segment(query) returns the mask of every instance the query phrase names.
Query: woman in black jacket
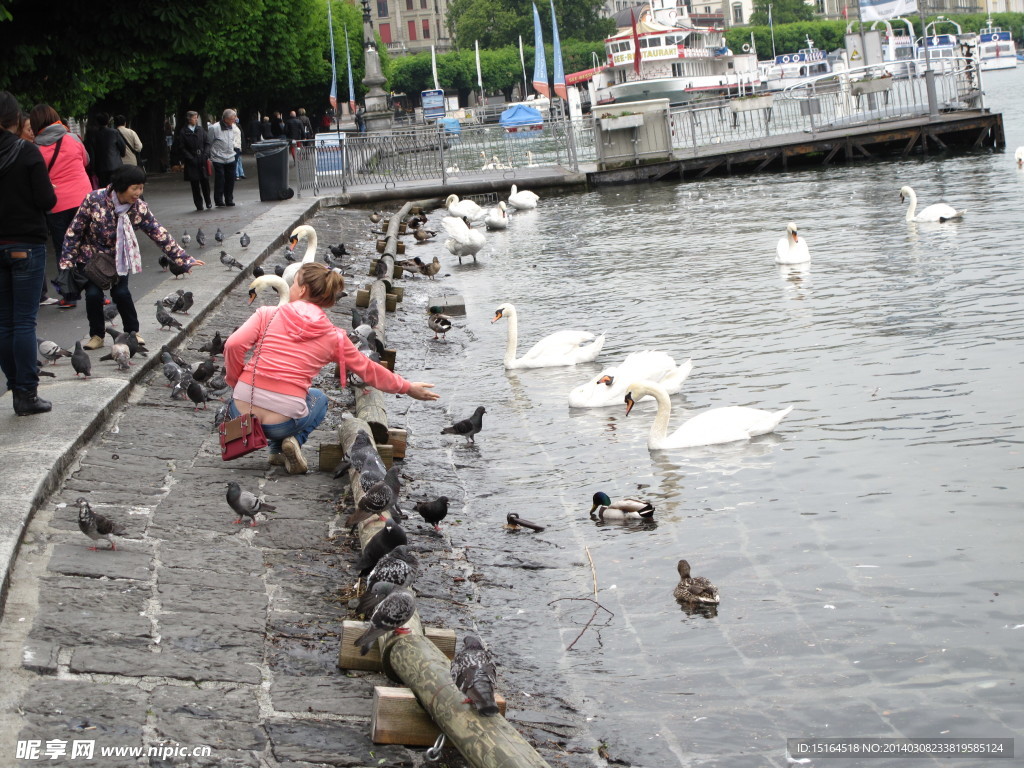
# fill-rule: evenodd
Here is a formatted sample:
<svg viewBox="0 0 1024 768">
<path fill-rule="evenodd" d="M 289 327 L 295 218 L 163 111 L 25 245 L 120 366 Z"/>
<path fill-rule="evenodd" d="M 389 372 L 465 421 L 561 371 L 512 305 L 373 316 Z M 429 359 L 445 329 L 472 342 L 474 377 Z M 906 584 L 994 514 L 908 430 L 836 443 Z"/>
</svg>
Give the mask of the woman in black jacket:
<svg viewBox="0 0 1024 768">
<path fill-rule="evenodd" d="M 22 126 L 22 113 L 17 100 L 8 92 L 0 90 L 0 368 L 6 378 L 6 388 L 12 390 L 14 410 L 18 416 L 49 412 L 52 404 L 38 397 L 36 320 L 40 295 L 45 277 L 47 226 L 45 214 L 56 205 L 57 198 L 40 151 L 36 146 L 19 138 Z"/>
<path fill-rule="evenodd" d="M 184 166 L 184 179 L 190 182 L 196 211 L 207 209 L 213 208 L 210 192 L 209 175 L 207 165 L 210 149 L 210 140 L 205 129 L 200 123 L 198 113 L 194 111 L 186 112 L 187 124 L 180 129 L 178 136 L 178 150 Z"/>
</svg>

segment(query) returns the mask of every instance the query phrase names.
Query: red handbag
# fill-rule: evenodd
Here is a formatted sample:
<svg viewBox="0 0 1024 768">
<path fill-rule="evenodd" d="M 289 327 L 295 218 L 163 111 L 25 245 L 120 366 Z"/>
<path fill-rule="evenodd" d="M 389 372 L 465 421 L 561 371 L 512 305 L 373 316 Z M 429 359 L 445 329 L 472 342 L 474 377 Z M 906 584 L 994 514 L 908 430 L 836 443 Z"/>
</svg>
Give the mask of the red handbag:
<svg viewBox="0 0 1024 768">
<path fill-rule="evenodd" d="M 250 401 L 249 413 L 241 414 L 237 417 L 223 422 L 218 427 L 222 460 L 229 461 L 267 447 L 268 442 L 258 417 L 252 413 L 252 405 Z M 252 388 L 255 389 L 256 364 L 267 332 L 277 313 L 276 309 L 263 332 L 253 358 Z"/>
</svg>

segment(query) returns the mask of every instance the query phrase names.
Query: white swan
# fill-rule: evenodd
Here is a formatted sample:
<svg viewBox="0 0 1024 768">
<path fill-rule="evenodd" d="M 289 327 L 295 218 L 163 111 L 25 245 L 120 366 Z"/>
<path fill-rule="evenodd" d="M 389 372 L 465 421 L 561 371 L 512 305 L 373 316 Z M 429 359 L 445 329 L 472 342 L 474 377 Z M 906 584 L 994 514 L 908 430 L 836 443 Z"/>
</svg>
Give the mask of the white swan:
<svg viewBox="0 0 1024 768">
<path fill-rule="evenodd" d="M 458 257 L 460 265 L 464 256 L 472 256 L 476 262 L 476 255 L 486 243 L 486 239 L 483 233 L 470 227 L 463 219 L 452 216 L 447 216 L 441 221 L 442 225 L 451 237 L 444 243 L 450 253 Z"/>
<path fill-rule="evenodd" d="M 605 335 L 596 336 L 590 332 L 569 330 L 559 331 L 541 339 L 521 358 L 516 359 L 518 335 L 517 313 L 513 305 L 506 303 L 497 308 L 492 324 L 504 317 L 508 319 L 507 346 L 503 361 L 505 369 L 522 369 L 571 365 L 593 361 L 599 355 L 605 340 Z"/>
<path fill-rule="evenodd" d="M 290 302 L 290 287 L 284 279 L 275 275 L 263 275 L 253 280 L 250 284 L 248 290 L 249 302 L 250 306 L 255 300 L 259 292 L 266 288 L 271 288 L 277 292 L 278 296 L 278 306 L 282 306 Z"/>
<path fill-rule="evenodd" d="M 445 206 L 451 215 L 458 218 L 465 217 L 472 221 L 478 218 L 482 215 L 483 210 L 478 204 L 471 200 L 460 200 L 457 195 L 451 194 L 446 200 Z"/>
<path fill-rule="evenodd" d="M 945 203 L 938 203 L 927 206 L 920 213 L 916 213 L 917 199 L 915 191 L 909 186 L 903 186 L 900 190 L 900 199 L 902 204 L 905 198 L 909 198 L 910 202 L 906 217 L 906 221 L 923 222 L 943 222 L 951 219 L 960 218 L 965 214 L 964 210 L 957 210 Z"/>
<path fill-rule="evenodd" d="M 1024 146 L 1019 146 L 1015 151 L 1014 157 L 1018 167 L 1024 166 Z"/>
<path fill-rule="evenodd" d="M 630 384 L 625 399 L 627 416 L 630 412 L 635 402 L 645 395 L 653 395 L 658 402 L 658 410 L 648 438 L 648 448 L 655 450 L 695 447 L 741 441 L 773 431 L 792 410 L 792 406 L 775 412 L 755 408 L 734 406 L 709 409 L 687 420 L 671 434 L 667 434 L 671 412 L 671 405 L 668 394 L 659 384 L 638 381 Z"/>
<path fill-rule="evenodd" d="M 518 191 L 517 186 L 513 184 L 510 190 L 508 200 L 508 204 L 519 210 L 527 210 L 537 208 L 537 203 L 539 199 L 538 195 L 529 190 Z"/>
<path fill-rule="evenodd" d="M 579 408 L 612 406 L 621 404 L 629 383 L 636 381 L 652 381 L 659 384 L 671 395 L 679 392 L 693 367 L 691 359 L 678 366 L 670 355 L 659 351 L 646 350 L 631 353 L 618 365 L 604 369 L 599 375 L 576 387 L 569 394 L 569 406 Z"/>
<path fill-rule="evenodd" d="M 810 254 L 806 240 L 800 240 L 796 223 L 789 223 L 786 228 L 786 236 L 778 240 L 775 264 L 798 264 L 810 261 Z"/>
<path fill-rule="evenodd" d="M 285 269 L 282 276 L 289 286 L 294 280 L 296 274 L 303 264 L 312 263 L 315 259 L 318 243 L 317 235 L 315 229 L 309 225 L 300 225 L 293 230 L 289 239 L 290 246 L 294 248 L 300 238 L 305 238 L 307 244 L 306 251 L 301 261 L 289 264 Z"/>
<path fill-rule="evenodd" d="M 505 201 L 499 201 L 497 207 L 493 208 L 487 209 L 484 215 L 484 222 L 488 230 L 506 229 L 508 225 L 507 207 Z"/>
</svg>

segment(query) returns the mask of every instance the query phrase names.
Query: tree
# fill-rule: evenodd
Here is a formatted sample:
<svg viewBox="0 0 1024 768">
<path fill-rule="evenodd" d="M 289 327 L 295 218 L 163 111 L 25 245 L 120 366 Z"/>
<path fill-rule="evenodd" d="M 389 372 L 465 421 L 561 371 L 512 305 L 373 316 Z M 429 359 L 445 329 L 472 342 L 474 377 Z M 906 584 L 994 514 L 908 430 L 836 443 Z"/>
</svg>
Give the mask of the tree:
<svg viewBox="0 0 1024 768">
<path fill-rule="evenodd" d="M 448 9 L 448 21 L 449 29 L 458 48 L 469 49 L 478 39 L 482 47 L 499 48 L 508 45 L 517 45 L 520 35 L 525 40 L 533 40 L 533 0 L 452 0 Z M 556 0 L 555 7 L 561 38 L 598 42 L 614 32 L 614 22 L 602 16 L 603 4 L 602 0 Z M 550 3 L 541 2 L 538 6 L 542 29 L 546 40 L 551 41 L 551 26 Z"/>
<path fill-rule="evenodd" d="M 769 4 L 771 7 L 772 23 L 776 25 L 804 21 L 811 21 L 814 16 L 813 8 L 800 0 L 754 0 L 754 10 L 750 18 L 751 26 L 768 25 L 768 18 Z"/>
</svg>

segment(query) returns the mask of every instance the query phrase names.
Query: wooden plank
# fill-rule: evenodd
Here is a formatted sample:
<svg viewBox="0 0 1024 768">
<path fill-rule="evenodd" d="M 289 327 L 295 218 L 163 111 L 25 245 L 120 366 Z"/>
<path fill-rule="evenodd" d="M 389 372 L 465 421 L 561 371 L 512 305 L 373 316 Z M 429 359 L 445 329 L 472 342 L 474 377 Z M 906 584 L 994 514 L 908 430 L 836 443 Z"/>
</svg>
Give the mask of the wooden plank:
<svg viewBox="0 0 1024 768">
<path fill-rule="evenodd" d="M 395 297 L 396 302 L 402 302 L 404 297 L 404 287 L 392 285 L 387 291 L 387 295 Z M 395 266 L 396 271 L 403 268 L 399 266 Z M 395 311 L 390 309 L 387 311 Z"/>
<path fill-rule="evenodd" d="M 394 372 L 395 368 L 397 351 L 393 349 L 386 348 L 381 356 L 381 364 L 388 368 L 388 370 Z"/>
<path fill-rule="evenodd" d="M 901 156 L 905 160 L 916 144 L 921 135 L 920 131 L 914 133 L 902 151 Z"/>
<path fill-rule="evenodd" d="M 990 130 L 989 126 L 986 126 L 980 130 L 975 140 L 972 145 L 972 149 L 976 149 L 980 147 L 988 135 Z"/>
<path fill-rule="evenodd" d="M 776 159 L 777 155 L 769 155 L 758 165 L 754 172 L 756 173 L 761 171 L 767 167 L 774 159 Z"/>
<path fill-rule="evenodd" d="M 321 443 L 319 447 L 318 458 L 318 465 L 319 471 L 333 473 L 344 457 L 344 452 L 340 444 L 332 443 Z"/>
<path fill-rule="evenodd" d="M 395 313 L 397 306 L 397 298 L 395 294 L 385 294 L 385 312 Z"/>
<path fill-rule="evenodd" d="M 828 166 L 836 155 L 842 148 L 842 143 L 836 143 L 828 154 L 824 159 L 822 165 Z"/>
<path fill-rule="evenodd" d="M 374 686 L 371 718 L 371 739 L 376 744 L 399 744 L 409 746 L 433 746 L 441 731 L 420 704 L 412 690 L 404 687 Z M 495 700 L 503 717 L 506 712 L 506 702 L 503 696 L 496 694 Z M 472 706 L 465 703 L 466 711 L 472 714 Z"/>
<path fill-rule="evenodd" d="M 937 143 L 940 149 L 945 150 L 949 148 L 936 133 L 929 131 L 927 134 L 929 139 L 934 142 Z"/>
<path fill-rule="evenodd" d="M 697 176 L 698 179 L 706 176 L 712 171 L 718 167 L 723 164 L 723 157 L 719 157 L 709 165 L 705 165 L 705 166 Z"/>
<path fill-rule="evenodd" d="M 369 671 L 381 671 L 380 648 L 375 644 L 365 656 L 361 656 L 358 647 L 353 643 L 367 628 L 369 622 L 346 619 L 342 623 L 342 632 L 339 647 L 338 667 L 342 669 L 351 669 Z M 449 660 L 454 657 L 457 639 L 455 631 L 447 628 L 431 627 L 423 627 L 423 633 Z"/>
<path fill-rule="evenodd" d="M 388 432 L 388 442 L 392 449 L 394 458 L 400 460 L 405 459 L 408 441 L 408 433 L 406 429 L 398 428 L 390 428 Z"/>
<path fill-rule="evenodd" d="M 357 289 L 355 303 L 358 308 L 365 308 L 369 306 L 370 295 L 370 291 L 365 289 Z"/>
</svg>

